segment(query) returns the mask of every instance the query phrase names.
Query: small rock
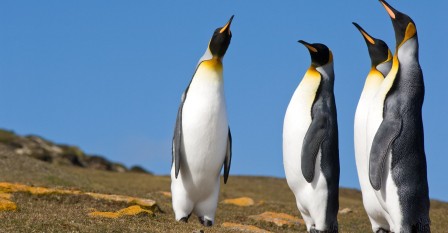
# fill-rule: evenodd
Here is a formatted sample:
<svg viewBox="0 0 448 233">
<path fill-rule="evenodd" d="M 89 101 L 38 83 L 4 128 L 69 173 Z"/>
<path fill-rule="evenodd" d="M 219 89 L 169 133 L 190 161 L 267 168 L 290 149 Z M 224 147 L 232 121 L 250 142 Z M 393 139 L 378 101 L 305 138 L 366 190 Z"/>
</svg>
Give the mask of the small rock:
<svg viewBox="0 0 448 233">
<path fill-rule="evenodd" d="M 270 232 L 252 225 L 246 225 L 234 223 L 228 222 L 224 222 L 221 226 L 225 228 L 228 228 L 234 230 L 238 230 L 243 232 L 260 233 L 270 233 Z"/>
<path fill-rule="evenodd" d="M 222 203 L 227 204 L 231 204 L 233 205 L 245 207 L 254 205 L 254 200 L 248 197 L 242 197 L 238 198 L 232 199 L 227 199 L 222 202 Z"/>
<path fill-rule="evenodd" d="M 204 233 L 204 230 L 200 229 L 201 230 L 196 230 L 191 233 Z"/>
<path fill-rule="evenodd" d="M 17 210 L 17 204 L 10 200 L 11 198 L 11 194 L 2 192 L 0 192 L 0 211 L 13 211 Z"/>
<path fill-rule="evenodd" d="M 9 193 L 5 193 L 0 191 L 0 199 L 3 199 L 10 200 L 12 195 Z"/>
<path fill-rule="evenodd" d="M 95 199 L 106 200 L 110 201 L 123 202 L 133 205 L 139 205 L 143 207 L 151 209 L 152 211 L 159 210 L 159 208 L 157 204 L 154 200 L 134 197 L 121 195 L 104 194 L 88 192 L 83 192 L 75 190 L 71 190 L 57 189 L 41 187 L 34 187 L 21 184 L 17 184 L 4 182 L 0 182 L 0 193 L 28 192 L 34 195 L 64 194 L 71 195 L 87 195 Z"/>
<path fill-rule="evenodd" d="M 147 208 L 151 208 L 154 210 L 158 208 L 156 202 L 150 199 L 146 199 L 133 197 L 120 195 L 103 194 L 87 192 L 86 193 L 82 193 L 84 194 L 92 197 L 96 199 L 107 200 L 120 202 L 124 202 L 130 204 L 136 204 Z"/>
<path fill-rule="evenodd" d="M 305 224 L 303 219 L 300 219 L 296 217 L 283 213 L 267 212 L 265 212 L 259 215 L 253 215 L 248 217 L 250 218 L 258 221 L 262 221 L 271 222 L 275 224 L 280 227 L 284 225 L 291 226 L 296 225 Z"/>
<path fill-rule="evenodd" d="M 159 193 L 166 197 L 171 198 L 172 196 L 171 192 L 163 191 L 162 191 L 157 192 Z"/>
<path fill-rule="evenodd" d="M 345 208 L 343 209 L 338 211 L 339 214 L 347 214 L 353 212 L 350 208 Z"/>
<path fill-rule="evenodd" d="M 17 206 L 16 203 L 13 202 L 9 200 L 4 199 L 0 199 L 0 211 L 13 211 L 17 210 Z"/>
<path fill-rule="evenodd" d="M 124 216 L 129 216 L 144 215 L 153 216 L 154 214 L 152 211 L 143 209 L 138 205 L 134 205 L 129 207 L 119 210 L 115 212 L 102 212 L 96 211 L 89 213 L 90 218 L 91 217 L 95 217 L 114 218 L 118 218 Z"/>
</svg>

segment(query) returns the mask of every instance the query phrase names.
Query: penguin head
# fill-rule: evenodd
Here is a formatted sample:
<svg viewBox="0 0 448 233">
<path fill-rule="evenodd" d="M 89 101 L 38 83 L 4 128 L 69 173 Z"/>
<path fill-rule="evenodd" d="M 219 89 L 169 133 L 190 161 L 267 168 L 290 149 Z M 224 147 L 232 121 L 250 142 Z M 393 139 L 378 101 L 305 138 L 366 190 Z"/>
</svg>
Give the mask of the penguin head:
<svg viewBox="0 0 448 233">
<path fill-rule="evenodd" d="M 361 33 L 366 42 L 371 60 L 372 66 L 376 68 L 379 64 L 387 62 L 392 60 L 392 54 L 387 45 L 384 41 L 373 37 L 370 35 L 360 26 L 357 23 L 353 22 L 355 26 Z"/>
<path fill-rule="evenodd" d="M 383 0 L 379 0 L 382 4 L 391 18 L 395 33 L 397 49 L 405 42 L 409 39 L 417 35 L 416 26 L 414 22 L 409 16 L 398 11 L 391 6 L 385 1 Z"/>
<path fill-rule="evenodd" d="M 209 49 L 213 57 L 222 58 L 225 54 L 229 46 L 231 40 L 232 34 L 230 29 L 231 23 L 234 17 L 233 15 L 232 15 L 229 21 L 222 27 L 216 29 L 210 41 L 209 45 Z"/>
<path fill-rule="evenodd" d="M 318 43 L 311 44 L 306 42 L 302 40 L 297 41 L 302 44 L 309 50 L 312 62 L 311 66 L 316 67 L 318 67 L 323 66 L 331 62 L 332 62 L 333 58 L 332 53 L 328 47 L 326 45 Z"/>
</svg>

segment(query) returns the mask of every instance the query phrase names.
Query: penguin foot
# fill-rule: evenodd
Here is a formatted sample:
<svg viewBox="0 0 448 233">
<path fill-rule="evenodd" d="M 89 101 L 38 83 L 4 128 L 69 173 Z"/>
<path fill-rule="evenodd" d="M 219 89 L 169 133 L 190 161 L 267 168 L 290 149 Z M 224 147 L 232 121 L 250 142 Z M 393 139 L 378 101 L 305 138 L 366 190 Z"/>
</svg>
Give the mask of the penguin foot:
<svg viewBox="0 0 448 233">
<path fill-rule="evenodd" d="M 187 216 L 183 217 L 178 221 L 181 222 L 188 223 L 188 219 L 190 218 L 191 214 L 191 213 Z"/>
<path fill-rule="evenodd" d="M 198 217 L 199 220 L 201 224 L 207 227 L 211 227 L 213 224 L 214 223 L 210 220 L 206 219 L 203 217 Z"/>
<path fill-rule="evenodd" d="M 310 230 L 310 233 L 338 233 L 338 229 L 337 227 L 333 227 L 333 229 L 321 231 L 314 228 L 316 227 L 313 225 Z"/>
<path fill-rule="evenodd" d="M 391 232 L 382 228 L 379 229 L 375 232 L 378 233 L 389 233 Z"/>
<path fill-rule="evenodd" d="M 314 229 L 310 229 L 310 233 L 338 233 L 338 231 L 336 230 L 328 230 L 322 231 Z"/>
</svg>

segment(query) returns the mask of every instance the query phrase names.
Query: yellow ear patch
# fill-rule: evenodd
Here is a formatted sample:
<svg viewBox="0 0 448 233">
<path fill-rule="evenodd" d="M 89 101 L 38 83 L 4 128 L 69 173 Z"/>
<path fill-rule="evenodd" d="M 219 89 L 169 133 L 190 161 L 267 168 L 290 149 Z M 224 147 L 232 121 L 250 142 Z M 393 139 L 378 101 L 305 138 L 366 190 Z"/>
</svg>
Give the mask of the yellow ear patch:
<svg viewBox="0 0 448 233">
<path fill-rule="evenodd" d="M 416 29 L 415 25 L 411 22 L 410 22 L 407 27 L 406 29 L 404 41 L 405 41 L 410 38 L 414 36 L 416 33 Z"/>
<path fill-rule="evenodd" d="M 396 18 L 395 14 L 392 10 L 392 9 L 389 8 L 385 3 L 381 1 L 381 2 L 392 19 L 395 19 Z"/>
<path fill-rule="evenodd" d="M 393 56 L 390 50 L 388 48 L 388 57 L 386 61 L 384 62 L 387 62 L 391 60 L 392 60 Z"/>
<path fill-rule="evenodd" d="M 334 62 L 333 61 L 333 54 L 331 50 L 329 50 L 329 58 L 328 63 Z"/>
<path fill-rule="evenodd" d="M 414 24 L 415 23 L 410 22 L 407 27 L 405 33 L 403 40 L 398 46 L 397 49 L 398 51 L 398 48 L 402 46 L 405 42 L 414 36 L 415 36 L 416 32 L 416 28 Z"/>
</svg>

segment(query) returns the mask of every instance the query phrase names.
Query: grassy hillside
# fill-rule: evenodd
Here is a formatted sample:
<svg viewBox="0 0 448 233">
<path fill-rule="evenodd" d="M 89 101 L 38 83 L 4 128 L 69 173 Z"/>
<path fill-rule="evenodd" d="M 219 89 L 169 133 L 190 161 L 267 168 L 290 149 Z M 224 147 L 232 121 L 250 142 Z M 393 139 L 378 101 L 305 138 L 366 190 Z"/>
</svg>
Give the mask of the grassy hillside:
<svg viewBox="0 0 448 233">
<path fill-rule="evenodd" d="M 195 216 L 191 216 L 189 224 L 175 222 L 170 199 L 159 191 L 170 191 L 170 178 L 165 176 L 155 176 L 147 174 L 133 173 L 121 173 L 87 169 L 46 163 L 26 156 L 18 156 L 3 150 L 0 145 L 0 182 L 20 183 L 32 186 L 51 187 L 109 194 L 118 194 L 151 199 L 156 201 L 160 209 L 153 215 L 144 215 L 130 216 L 114 219 L 89 217 L 89 213 L 95 210 L 102 211 L 116 211 L 131 205 L 121 202 L 115 202 L 104 200 L 98 200 L 86 195 L 58 194 L 45 194 L 37 195 L 26 192 L 17 192 L 12 194 L 11 200 L 17 203 L 17 211 L 0 211 L 0 232 L 179 232 L 201 232 L 239 232 L 222 227 L 222 223 L 229 222 L 250 225 L 273 232 L 305 232 L 305 227 L 301 225 L 279 227 L 272 223 L 257 221 L 247 217 L 268 211 L 284 213 L 300 217 L 296 207 L 294 198 L 284 179 L 264 177 L 243 177 L 231 176 L 227 185 L 221 185 L 220 201 L 228 198 L 249 197 L 253 199 L 256 204 L 252 206 L 243 207 L 219 203 L 215 225 L 209 229 L 200 225 Z M 347 189 L 340 189 L 340 208 L 350 208 L 353 212 L 339 215 L 340 232 L 370 232 L 370 226 L 361 202 L 361 195 L 359 191 Z M 448 203 L 432 201 L 431 211 L 432 225 L 433 232 L 448 232 Z"/>
</svg>

